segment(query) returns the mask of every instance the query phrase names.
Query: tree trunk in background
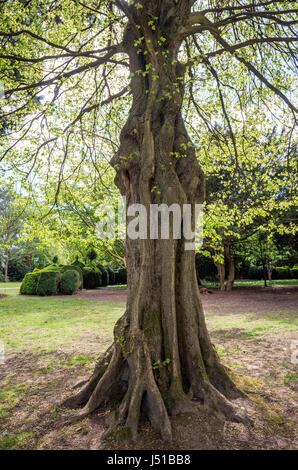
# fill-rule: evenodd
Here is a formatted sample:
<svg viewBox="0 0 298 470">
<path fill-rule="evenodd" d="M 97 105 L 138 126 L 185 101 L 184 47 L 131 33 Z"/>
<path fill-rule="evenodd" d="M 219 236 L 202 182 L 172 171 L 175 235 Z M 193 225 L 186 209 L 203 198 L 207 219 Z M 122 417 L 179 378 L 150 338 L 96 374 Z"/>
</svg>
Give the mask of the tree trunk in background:
<svg viewBox="0 0 298 470">
<path fill-rule="evenodd" d="M 5 249 L 5 259 L 4 276 L 4 282 L 8 282 L 8 271 L 9 255 L 9 249 L 7 249 L 9 248 Z"/>
<path fill-rule="evenodd" d="M 267 272 L 266 265 L 263 264 L 263 275 L 264 283 L 264 287 L 267 287 Z"/>
<path fill-rule="evenodd" d="M 224 291 L 225 289 L 225 264 L 223 263 L 217 262 L 215 263 L 218 271 L 218 275 L 220 288 L 220 291 Z"/>
<path fill-rule="evenodd" d="M 266 267 L 267 273 L 267 278 L 270 282 L 272 279 L 272 275 L 273 267 L 271 263 L 268 263 Z"/>
<path fill-rule="evenodd" d="M 235 278 L 235 270 L 234 255 L 232 252 L 230 244 L 226 244 L 228 245 L 225 245 L 225 257 L 228 267 L 228 277 L 226 285 L 226 289 L 227 291 L 231 291 L 233 287 Z"/>
<path fill-rule="evenodd" d="M 118 404 L 110 430 L 121 423 L 132 438 L 136 438 L 139 419 L 141 413 L 148 417 L 153 427 L 159 430 L 165 440 L 171 439 L 170 415 L 194 410 L 192 399 L 198 400 L 215 415 L 238 421 L 244 419 L 229 399 L 241 395 L 220 362 L 207 331 L 195 270 L 195 253 L 184 249 L 185 239 L 174 240 L 172 230 L 169 239 L 126 239 L 126 253 L 128 280 L 128 292 L 126 310 L 114 328 L 114 343 L 100 359 L 91 378 L 78 393 L 64 402 L 70 406 L 84 406 L 78 416 L 83 417 L 102 405 L 118 400 Z M 180 3 L 170 2 L 175 11 L 175 19 L 171 25 L 167 24 L 168 40 L 163 44 L 167 54 L 156 54 L 157 38 L 163 34 L 157 28 L 154 32 L 147 26 L 152 17 L 168 17 L 165 2 L 148 1 L 150 14 L 146 14 L 147 6 L 136 13 L 146 43 L 140 49 L 146 48 L 148 54 L 138 53 L 134 44 L 137 39 L 136 33 L 131 27 L 127 28 L 123 43 L 129 56 L 131 65 L 133 102 L 128 119 L 121 133 L 119 151 L 111 162 L 116 171 L 116 183 L 122 194 L 126 196 L 128 206 L 135 203 L 144 205 L 149 210 L 149 204 L 191 204 L 193 215 L 195 204 L 204 201 L 204 178 L 182 118 L 181 112 L 183 93 L 184 66 L 177 61 L 178 42 L 171 35 L 189 14 L 191 2 L 183 2 L 189 6 L 181 10 Z M 137 71 L 146 72 L 149 62 L 155 72 L 142 74 Z"/>
</svg>

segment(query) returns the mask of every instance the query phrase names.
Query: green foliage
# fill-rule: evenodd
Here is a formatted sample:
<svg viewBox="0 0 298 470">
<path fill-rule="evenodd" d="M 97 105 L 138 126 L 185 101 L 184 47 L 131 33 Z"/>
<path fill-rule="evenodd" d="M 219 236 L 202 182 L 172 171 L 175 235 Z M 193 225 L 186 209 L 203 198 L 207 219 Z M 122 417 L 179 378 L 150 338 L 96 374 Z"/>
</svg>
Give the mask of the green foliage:
<svg viewBox="0 0 298 470">
<path fill-rule="evenodd" d="M 99 270 L 95 271 L 95 270 L 91 268 L 87 267 L 83 268 L 83 287 L 86 289 L 95 289 L 100 286 L 100 278 L 101 274 Z"/>
<path fill-rule="evenodd" d="M 55 255 L 52 260 L 53 264 L 58 264 L 59 259 L 57 255 Z"/>
<path fill-rule="evenodd" d="M 85 267 L 84 262 L 83 264 L 80 260 L 79 262 L 79 258 L 77 255 L 75 261 L 70 265 L 75 266 L 76 266 L 80 268 L 81 268 L 81 270 Z"/>
<path fill-rule="evenodd" d="M 248 279 L 257 280 L 261 280 L 263 277 L 263 268 L 260 266 L 250 266 L 248 270 Z"/>
<path fill-rule="evenodd" d="M 289 267 L 275 267 L 272 274 L 272 279 L 290 279 L 291 277 L 291 271 Z"/>
<path fill-rule="evenodd" d="M 40 276 L 40 272 L 34 272 L 30 273 L 27 273 L 24 278 L 21 285 L 20 290 L 20 294 L 29 295 L 35 295 L 36 293 L 38 281 Z"/>
<path fill-rule="evenodd" d="M 22 280 L 27 273 L 31 271 L 30 267 L 28 265 L 25 261 L 24 258 L 19 258 L 14 257 L 16 258 L 9 259 L 8 266 L 8 276 L 10 281 L 22 281 Z"/>
<path fill-rule="evenodd" d="M 294 267 L 290 269 L 291 278 L 294 279 L 298 279 L 298 265 L 294 265 L 296 266 L 292 266 Z"/>
<path fill-rule="evenodd" d="M 36 294 L 42 296 L 47 296 L 55 294 L 58 292 L 58 286 L 60 282 L 61 276 L 59 271 L 54 271 L 51 270 L 47 271 L 41 271 L 38 280 L 36 290 Z"/>
<path fill-rule="evenodd" d="M 65 265 L 61 267 L 61 272 L 64 273 L 68 271 L 74 271 L 78 273 L 79 277 L 79 288 L 82 288 L 83 286 L 83 271 L 79 266 L 73 265 Z"/>
<path fill-rule="evenodd" d="M 211 281 L 216 281 L 217 279 L 217 269 L 212 257 L 211 256 L 205 256 L 201 253 L 196 253 L 195 261 L 197 277 L 201 280 Z"/>
<path fill-rule="evenodd" d="M 87 257 L 90 261 L 94 261 L 98 256 L 97 252 L 93 249 L 90 249 L 87 253 Z"/>
<path fill-rule="evenodd" d="M 62 275 L 61 277 L 60 288 L 61 293 L 71 295 L 76 292 L 79 288 L 80 284 L 80 277 L 79 273 L 75 270 L 73 269 L 69 269 L 71 270 L 66 270 Z"/>
</svg>

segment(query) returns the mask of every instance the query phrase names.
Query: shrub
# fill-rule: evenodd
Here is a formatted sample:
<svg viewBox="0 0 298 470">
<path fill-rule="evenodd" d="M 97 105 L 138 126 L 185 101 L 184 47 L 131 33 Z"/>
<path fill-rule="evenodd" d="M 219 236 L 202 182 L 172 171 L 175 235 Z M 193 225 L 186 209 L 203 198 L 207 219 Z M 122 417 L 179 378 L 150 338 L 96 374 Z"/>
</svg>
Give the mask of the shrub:
<svg viewBox="0 0 298 470">
<path fill-rule="evenodd" d="M 57 255 L 55 255 L 52 260 L 53 264 L 58 264 L 59 259 Z"/>
<path fill-rule="evenodd" d="M 71 295 L 76 292 L 79 288 L 81 282 L 80 281 L 80 276 L 78 272 L 76 270 L 72 269 L 68 269 L 62 274 L 61 278 L 60 287 L 60 291 L 64 294 Z"/>
<path fill-rule="evenodd" d="M 119 271 L 115 271 L 115 283 L 116 285 L 121 284 L 120 279 Z"/>
<path fill-rule="evenodd" d="M 209 280 L 213 282 L 217 280 L 217 269 L 215 264 L 212 258 L 210 257 L 204 256 L 204 255 L 200 253 L 196 253 L 195 258 L 195 262 L 197 278 L 201 280 Z"/>
<path fill-rule="evenodd" d="M 107 269 L 102 265 L 101 264 L 97 264 L 97 268 L 101 271 L 102 278 L 101 281 L 101 285 L 103 286 L 107 286 L 109 283 L 109 273 Z"/>
<path fill-rule="evenodd" d="M 108 272 L 109 280 L 109 285 L 114 285 L 115 283 L 115 274 L 113 270 L 112 270 L 110 266 L 107 266 L 106 268 Z"/>
<path fill-rule="evenodd" d="M 13 258 L 9 259 L 8 266 L 8 276 L 10 281 L 22 281 L 22 280 L 26 274 L 32 270 L 32 268 L 26 264 L 24 258 L 18 258 Z"/>
<path fill-rule="evenodd" d="M 248 279 L 256 280 L 260 280 L 263 279 L 263 268 L 260 266 L 250 266 L 248 270 Z"/>
<path fill-rule="evenodd" d="M 60 280 L 61 276 L 59 271 L 53 271 L 49 270 L 51 271 L 41 271 L 40 274 L 37 285 L 36 290 L 36 294 L 42 296 L 47 296 L 58 293 L 58 287 Z"/>
<path fill-rule="evenodd" d="M 76 258 L 74 262 L 73 261 L 71 265 L 74 266 L 76 266 L 82 269 L 85 267 L 85 264 L 80 261 L 79 262 L 79 258 L 77 255 Z"/>
<path fill-rule="evenodd" d="M 62 266 L 61 270 L 62 274 L 66 272 L 67 271 L 74 271 L 78 273 L 79 277 L 79 288 L 81 289 L 83 286 L 83 272 L 81 268 L 75 265 L 64 265 L 66 266 Z"/>
<path fill-rule="evenodd" d="M 291 278 L 294 279 L 298 279 L 298 265 L 293 266 L 290 270 Z"/>
<path fill-rule="evenodd" d="M 38 272 L 27 273 L 24 278 L 21 285 L 20 290 L 20 294 L 27 295 L 35 295 L 40 274 L 39 270 Z"/>
<path fill-rule="evenodd" d="M 85 289 L 94 289 L 97 287 L 99 287 L 99 273 L 94 270 L 90 268 L 85 267 L 83 270 L 83 285 Z"/>
<path fill-rule="evenodd" d="M 272 274 L 272 279 L 290 279 L 291 277 L 291 271 L 289 267 L 275 267 Z"/>
<path fill-rule="evenodd" d="M 87 257 L 90 261 L 94 261 L 97 257 L 98 256 L 96 251 L 94 249 L 90 249 L 87 253 Z"/>
<path fill-rule="evenodd" d="M 121 268 L 118 272 L 119 280 L 119 284 L 127 284 L 127 272 L 125 268 Z"/>
<path fill-rule="evenodd" d="M 102 286 L 102 273 L 100 269 L 96 268 L 93 270 L 97 273 L 98 279 L 98 286 Z"/>
</svg>

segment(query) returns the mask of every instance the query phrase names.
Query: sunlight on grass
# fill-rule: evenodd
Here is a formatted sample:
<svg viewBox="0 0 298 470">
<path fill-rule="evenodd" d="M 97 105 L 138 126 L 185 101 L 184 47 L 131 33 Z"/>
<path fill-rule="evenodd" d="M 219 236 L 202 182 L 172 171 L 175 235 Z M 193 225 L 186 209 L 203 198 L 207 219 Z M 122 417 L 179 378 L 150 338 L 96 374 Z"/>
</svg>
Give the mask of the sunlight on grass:
<svg viewBox="0 0 298 470">
<path fill-rule="evenodd" d="M 274 316 L 257 317 L 255 314 L 251 313 L 228 314 L 221 315 L 209 313 L 206 317 L 207 326 L 210 331 L 239 329 L 239 336 L 244 337 L 242 338 L 261 335 L 265 334 L 280 333 L 291 330 L 297 331 L 298 319 L 292 315 L 288 315 L 284 312 L 274 312 Z M 235 331 L 231 331 L 229 334 L 228 330 L 224 335 L 228 337 L 232 337 L 235 336 Z"/>
<path fill-rule="evenodd" d="M 117 320 L 124 310 L 124 304 L 120 303 L 97 302 L 84 299 L 73 299 L 66 297 L 65 299 L 50 297 L 45 298 L 33 297 L 10 296 L 1 299 L 0 322 L 0 338 L 4 343 L 6 348 L 18 350 L 28 349 L 32 350 L 53 351 L 62 346 L 73 343 L 89 334 L 92 339 L 98 341 L 99 347 L 104 349 L 111 340 L 114 325 Z"/>
</svg>

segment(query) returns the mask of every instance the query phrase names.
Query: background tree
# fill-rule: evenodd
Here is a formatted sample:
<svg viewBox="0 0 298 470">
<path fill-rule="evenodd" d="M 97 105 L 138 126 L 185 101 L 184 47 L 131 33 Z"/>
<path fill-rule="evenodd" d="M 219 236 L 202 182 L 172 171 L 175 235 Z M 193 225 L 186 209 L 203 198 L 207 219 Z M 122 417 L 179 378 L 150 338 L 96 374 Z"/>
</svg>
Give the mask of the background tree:
<svg viewBox="0 0 298 470">
<path fill-rule="evenodd" d="M 8 282 L 8 269 L 11 250 L 15 244 L 17 244 L 23 224 L 25 216 L 25 209 L 23 203 L 23 199 L 19 197 L 12 191 L 8 188 L 1 187 L 0 190 L 0 246 L 4 252 L 4 282 Z"/>
<path fill-rule="evenodd" d="M 206 184 L 207 190 L 205 210 L 204 250 L 209 249 L 206 255 L 212 254 L 218 269 L 218 275 L 221 290 L 228 290 L 232 288 L 235 276 L 235 256 L 242 241 L 251 239 L 258 232 L 260 236 L 252 240 L 258 244 L 265 232 L 272 235 L 283 232 L 296 230 L 294 221 L 286 220 L 285 211 L 289 213 L 297 205 L 296 186 L 296 145 L 289 149 L 289 137 L 282 129 L 270 128 L 268 121 L 264 115 L 261 129 L 257 124 L 254 117 L 251 122 L 248 115 L 246 121 L 246 133 L 235 131 L 234 138 L 237 145 L 237 161 L 230 157 L 225 132 L 222 141 L 213 136 L 207 135 L 201 151 L 205 153 L 204 171 L 206 175 Z M 222 129 L 217 126 L 217 131 L 222 133 Z M 225 285 L 226 273 L 227 281 Z"/>
<path fill-rule="evenodd" d="M 248 107 L 273 109 L 289 128 L 296 110 L 290 98 L 294 87 L 296 10 L 294 1 L 206 1 L 180 0 L 98 1 L 91 5 L 76 0 L 48 3 L 33 0 L 26 3 L 14 1 L 1 4 L 2 25 L 0 32 L 1 41 L 0 70 L 7 90 L 4 117 L 13 115 L 16 123 L 15 131 L 1 137 L 2 157 L 7 157 L 6 171 L 19 169 L 24 181 L 38 172 L 46 177 L 56 176 L 57 186 L 53 203 L 55 208 L 61 185 L 86 158 L 99 160 L 98 150 L 112 157 L 111 163 L 116 173 L 116 184 L 129 204 L 174 203 L 179 205 L 201 203 L 204 198 L 204 176 L 186 126 L 187 113 L 182 113 L 187 102 L 198 115 L 197 133 L 202 125 L 214 132 L 213 109 L 230 129 L 229 140 L 231 155 L 237 158 L 232 116 L 236 119 Z M 184 250 L 185 239 L 175 240 L 172 233 L 169 240 L 126 240 L 126 260 L 128 272 L 128 294 L 126 312 L 116 325 L 114 343 L 99 361 L 91 378 L 78 393 L 66 402 L 71 406 L 84 406 L 77 416 L 84 417 L 103 404 L 122 396 L 113 425 L 124 423 L 131 436 L 135 439 L 141 409 L 166 440 L 171 438 L 170 415 L 193 408 L 192 398 L 198 399 L 216 415 L 236 420 L 245 419 L 229 399 L 240 395 L 224 367 L 220 363 L 207 332 L 195 276 L 194 253 Z M 44 100 L 36 99 L 42 92 Z M 119 134 L 125 116 L 126 121 Z"/>
</svg>

